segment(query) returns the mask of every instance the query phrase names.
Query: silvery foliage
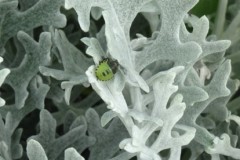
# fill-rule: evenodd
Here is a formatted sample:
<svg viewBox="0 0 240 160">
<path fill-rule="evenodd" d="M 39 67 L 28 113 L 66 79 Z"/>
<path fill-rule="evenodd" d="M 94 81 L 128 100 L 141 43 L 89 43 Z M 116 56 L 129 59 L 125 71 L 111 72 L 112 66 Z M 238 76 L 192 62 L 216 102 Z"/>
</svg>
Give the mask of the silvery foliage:
<svg viewBox="0 0 240 160">
<path fill-rule="evenodd" d="M 13 89 L 14 94 L 6 97 L 10 99 L 14 95 L 14 102 L 9 104 L 0 98 L 0 160 L 24 159 L 37 160 L 84 160 L 83 153 L 88 148 L 90 160 L 127 160 L 134 157 L 140 160 L 179 160 L 184 149 L 189 149 L 191 153 L 190 160 L 205 159 L 202 155 L 207 154 L 214 160 L 235 158 L 240 159 L 239 139 L 240 131 L 240 119 L 235 113 L 238 108 L 231 107 L 232 113 L 228 111 L 227 104 L 239 85 L 239 81 L 230 79 L 231 67 L 231 61 L 225 59 L 224 54 L 230 45 L 230 40 L 218 40 L 213 36 L 208 36 L 209 28 L 209 20 L 204 16 L 199 18 L 193 15 L 189 15 L 188 11 L 196 4 L 197 0 L 87 0 L 0 0 L 0 62 L 4 61 L 0 66 L 0 86 L 4 83 Z M 60 12 L 61 5 L 68 9 L 73 8 L 77 14 L 79 24 L 82 30 L 92 32 L 90 22 L 90 13 L 94 19 L 104 18 L 105 25 L 94 38 L 85 37 L 80 40 L 87 46 L 87 56 L 74 46 L 80 39 L 79 32 L 73 33 L 71 26 L 67 26 L 64 31 L 57 29 L 66 26 L 66 16 Z M 231 46 L 232 59 L 237 56 L 240 49 L 236 47 L 239 42 L 239 37 L 232 31 L 239 27 L 239 14 L 235 8 L 240 5 L 239 1 L 228 9 L 235 18 L 225 31 L 216 31 L 216 35 L 224 39 L 231 39 L 235 47 Z M 105 82 L 97 80 L 95 74 L 95 68 L 103 57 L 109 57 L 118 61 L 120 65 L 118 71 L 112 80 Z M 39 132 L 28 138 L 25 150 L 20 142 L 23 130 L 19 125 L 26 116 L 36 110 L 40 110 Z M 136 39 L 130 39 L 130 28 L 135 18 L 140 12 L 147 20 L 153 33 L 150 38 L 138 34 Z M 85 88 L 91 86 L 95 91 L 79 102 L 74 101 Z M 52 114 L 46 110 L 45 100 L 51 100 L 58 110 Z M 43 31 L 36 40 L 33 29 L 42 25 Z M 90 109 L 101 99 L 106 103 L 108 110 L 104 109 L 105 103 L 95 106 L 96 110 Z M 58 135 L 56 131 L 59 125 L 63 125 L 63 135 Z M 239 125 L 234 131 L 230 126 L 234 122 Z M 188 30 L 189 25 L 194 31 Z M 18 3 L 22 6 L 18 10 Z M 164 154 L 166 150 L 170 152 Z"/>
<path fill-rule="evenodd" d="M 27 154 L 29 158 L 29 160 L 48 160 L 47 156 L 46 156 L 45 152 L 40 143 L 34 140 L 30 140 L 28 143 L 27 148 Z M 65 153 L 64 160 L 86 160 L 73 148 L 69 148 L 64 151 Z"/>
<path fill-rule="evenodd" d="M 240 37 L 238 36 L 240 33 L 240 2 L 238 1 L 236 1 L 236 2 L 229 6 L 226 11 L 231 17 L 231 21 L 229 23 L 228 21 L 223 24 L 226 25 L 226 28 L 223 28 L 219 33 L 219 37 L 227 39 L 230 39 L 232 43 L 230 48 L 228 50 L 227 54 L 227 58 L 231 59 L 232 67 L 233 69 L 231 75 L 232 73 L 232 77 L 239 79 L 240 79 L 240 70 L 238 69 L 240 64 L 240 41 Z M 228 103 L 228 107 L 231 111 L 232 112 L 236 112 L 236 109 L 239 107 L 236 107 L 238 103 L 239 105 L 240 100 L 240 97 L 235 98 L 232 102 Z"/>
<path fill-rule="evenodd" d="M 226 102 L 238 86 L 238 81 L 234 81 L 229 78 L 231 70 L 231 63 L 219 54 L 225 51 L 230 45 L 230 41 L 226 40 L 207 40 L 207 35 L 209 28 L 209 20 L 204 16 L 200 18 L 194 16 L 190 16 L 186 13 L 195 5 L 197 1 L 180 1 L 176 0 L 170 1 L 165 0 L 147 1 L 136 0 L 132 1 L 107 1 L 109 0 L 98 1 L 92 0 L 88 1 L 66 0 L 65 5 L 67 9 L 74 8 L 78 15 L 78 20 L 81 27 L 84 31 L 88 31 L 90 23 L 89 19 L 90 13 L 92 7 L 99 7 L 103 9 L 102 14 L 105 21 L 105 33 L 107 44 L 107 51 L 113 59 L 117 59 L 121 66 L 120 70 L 115 76 L 114 80 L 107 83 L 98 81 L 94 73 L 95 66 L 89 67 L 86 73 L 92 86 L 95 90 L 107 104 L 110 111 L 104 114 L 101 121 L 103 126 L 107 124 L 113 117 L 119 117 L 127 129 L 130 137 L 125 139 L 120 143 L 119 147 L 143 160 L 158 160 L 166 158 L 159 155 L 160 152 L 166 149 L 170 149 L 169 159 L 180 159 L 180 153 L 181 147 L 195 141 L 203 146 L 202 149 L 211 154 L 213 159 L 219 159 L 221 154 L 235 158 L 240 158 L 240 150 L 231 146 L 229 134 L 223 134 L 219 137 L 208 131 L 203 124 L 196 123 L 199 119 L 206 119 L 199 114 L 205 113 L 209 116 L 207 121 L 212 121 L 210 115 L 220 122 L 231 118 L 225 105 L 218 105 L 218 99 L 224 98 Z M 141 36 L 137 39 L 131 41 L 129 35 L 129 30 L 134 17 L 141 11 L 146 12 L 160 12 L 161 20 L 161 25 L 159 30 L 155 33 L 151 39 Z M 104 55 L 103 51 L 99 49 L 100 43 L 97 39 L 91 38 L 85 38 L 81 40 L 89 47 L 86 53 L 93 57 L 96 66 Z M 160 72 L 156 69 L 162 67 L 160 61 L 161 60 L 173 61 L 172 67 L 164 71 Z M 123 90 L 128 90 L 131 98 L 127 103 Z M 219 62 L 212 62 L 208 67 L 207 62 L 214 58 L 218 58 Z M 185 24 L 191 25 L 193 29 L 192 33 L 188 31 Z M 155 62 L 154 70 L 147 66 Z M 214 113 L 217 109 L 220 113 Z"/>
</svg>

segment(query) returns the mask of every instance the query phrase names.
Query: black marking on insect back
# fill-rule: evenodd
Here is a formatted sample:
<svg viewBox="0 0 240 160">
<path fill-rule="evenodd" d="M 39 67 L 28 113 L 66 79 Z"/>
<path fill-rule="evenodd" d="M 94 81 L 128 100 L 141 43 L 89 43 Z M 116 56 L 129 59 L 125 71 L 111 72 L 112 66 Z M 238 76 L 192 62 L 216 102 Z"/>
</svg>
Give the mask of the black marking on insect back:
<svg viewBox="0 0 240 160">
<path fill-rule="evenodd" d="M 102 74 L 105 78 L 106 75 L 105 72 L 102 72 Z"/>
<path fill-rule="evenodd" d="M 112 71 L 110 70 L 106 70 L 106 72 L 108 75 L 112 73 Z"/>
</svg>

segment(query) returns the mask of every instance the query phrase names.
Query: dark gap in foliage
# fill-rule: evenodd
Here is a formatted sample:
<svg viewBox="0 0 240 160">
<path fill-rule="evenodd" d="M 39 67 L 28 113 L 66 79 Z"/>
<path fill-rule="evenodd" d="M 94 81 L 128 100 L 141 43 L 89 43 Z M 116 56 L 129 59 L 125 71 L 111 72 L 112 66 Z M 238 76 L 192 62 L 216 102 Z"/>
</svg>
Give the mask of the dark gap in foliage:
<svg viewBox="0 0 240 160">
<path fill-rule="evenodd" d="M 236 115 L 240 115 L 240 109 L 238 109 L 236 113 Z"/>
<path fill-rule="evenodd" d="M 159 154 L 164 157 L 169 157 L 170 153 L 170 149 L 165 149 L 161 151 L 160 152 Z"/>
<path fill-rule="evenodd" d="M 219 0 L 210 0 L 212 1 L 206 0 L 199 0 L 199 1 L 189 12 L 200 17 L 204 15 L 209 15 L 215 13 L 216 13 L 217 9 L 218 3 Z"/>
<path fill-rule="evenodd" d="M 18 3 L 17 8 L 19 11 L 21 8 L 20 4 L 21 5 L 22 4 Z M 20 0 L 20 1 L 21 1 L 22 0 Z"/>
<path fill-rule="evenodd" d="M 67 23 L 66 27 L 63 28 L 63 30 L 65 33 L 69 42 L 76 46 L 81 45 L 80 43 L 80 39 L 85 33 L 81 29 L 79 25 L 76 12 L 72 9 L 68 10 L 65 10 L 62 6 L 61 8 L 61 12 L 67 16 Z"/>
<path fill-rule="evenodd" d="M 131 160 L 137 160 L 137 157 L 136 156 L 130 159 Z"/>
<path fill-rule="evenodd" d="M 136 34 L 138 33 L 141 34 L 146 37 L 151 37 L 151 33 L 152 35 L 151 31 L 150 26 L 148 22 L 144 17 L 143 15 L 139 13 L 139 15 L 138 13 L 132 24 L 130 30 L 130 35 L 131 39 L 137 38 Z"/>
<path fill-rule="evenodd" d="M 231 123 L 229 123 L 229 127 L 233 134 L 236 134 L 237 133 L 238 125 L 235 121 L 231 121 Z"/>
<path fill-rule="evenodd" d="M 215 17 L 214 16 L 210 16 L 209 18 L 208 16 L 209 24 L 208 37 L 210 35 L 214 36 L 213 35 L 215 36 L 214 32 L 213 34 L 214 30 L 213 32 L 214 28 L 215 27 L 210 27 L 211 21 L 213 25 L 215 22 Z"/>
<path fill-rule="evenodd" d="M 207 117 L 208 114 L 206 113 L 201 113 L 200 115 L 203 117 Z"/>
<path fill-rule="evenodd" d="M 87 46 L 83 43 L 82 43 L 80 39 L 83 37 L 89 37 L 89 33 L 82 31 L 78 22 L 78 17 L 76 11 L 73 9 L 67 10 L 62 7 L 61 7 L 60 11 L 66 16 L 67 20 L 67 24 L 65 28 L 63 29 L 65 33 L 67 36 L 68 39 L 72 44 L 71 40 L 73 36 L 77 36 L 79 40 L 78 40 L 76 44 L 74 43 L 73 43 L 76 48 L 77 48 L 84 53 L 85 53 L 86 47 Z"/>
<path fill-rule="evenodd" d="M 64 131 L 64 125 L 62 124 L 58 126 L 57 125 L 56 131 L 59 136 L 61 136 L 65 134 Z"/>
<path fill-rule="evenodd" d="M 95 90 L 93 90 L 92 86 L 91 86 L 87 88 L 88 94 L 87 96 L 86 94 L 86 97 L 92 93 L 93 92 L 95 92 Z M 99 97 L 98 93 L 97 95 L 100 99 L 101 100 L 94 104 L 94 106 L 96 106 L 101 105 L 103 102 L 103 100 Z"/>
<path fill-rule="evenodd" d="M 70 31 L 75 32 L 81 30 L 80 26 L 78 22 L 78 16 L 76 12 L 73 8 L 69 10 L 67 10 L 63 7 L 61 7 L 60 10 L 60 12 L 66 16 L 67 20 L 67 24 L 65 28 L 63 29 L 66 29 L 68 25 L 69 26 L 71 23 L 74 27 L 72 28 L 74 29 Z"/>
<path fill-rule="evenodd" d="M 240 127 L 238 125 L 237 128 L 236 135 L 240 135 Z M 236 146 L 238 148 L 240 148 L 240 139 L 238 139 Z"/>
<path fill-rule="evenodd" d="M 89 25 L 93 25 L 92 24 L 96 27 L 96 33 L 97 33 L 101 30 L 105 23 L 104 19 L 102 15 L 101 16 L 99 19 L 95 19 L 92 15 L 93 14 L 90 14 L 90 18 L 91 24 Z M 92 7 L 96 10 L 102 11 L 103 10 L 99 7 Z"/>
<path fill-rule="evenodd" d="M 59 111 L 58 110 L 56 106 L 54 104 L 51 99 L 47 99 L 47 97 L 44 102 L 45 106 L 45 109 L 49 111 L 51 113 Z"/>
<path fill-rule="evenodd" d="M 209 79 L 205 78 L 204 81 L 204 86 L 206 86 L 210 84 L 212 80 L 213 76 L 214 77 L 212 73 L 211 72 L 211 77 Z"/>
<path fill-rule="evenodd" d="M 98 106 L 101 105 L 103 104 L 101 103 L 105 103 L 101 98 L 100 101 L 99 101 L 95 104 L 93 108 Z"/>
<path fill-rule="evenodd" d="M 40 111 L 37 109 L 35 109 L 35 110 L 24 117 L 20 123 L 18 127 L 19 128 L 23 128 L 23 131 L 21 139 L 21 143 L 23 146 L 23 148 L 26 148 L 27 139 L 32 136 L 37 134 L 37 132 L 36 127 L 39 122 L 39 115 Z"/>
<path fill-rule="evenodd" d="M 185 23 L 185 26 L 189 33 L 192 33 L 193 32 L 193 28 L 191 24 L 187 23 Z"/>
<path fill-rule="evenodd" d="M 102 115 L 108 111 L 110 110 L 107 108 L 107 104 L 101 99 L 97 102 L 98 104 L 97 106 L 96 104 L 91 107 L 92 108 L 94 108 L 96 112 L 97 112 L 100 117 L 102 117 Z M 84 109 L 86 110 L 89 108 Z M 106 127 L 105 125 L 104 129 Z"/>
<path fill-rule="evenodd" d="M 86 88 L 81 85 L 77 85 L 73 86 L 70 99 L 70 102 L 76 103 L 81 101 L 86 97 L 87 97 L 88 94 L 89 96 L 89 92 L 86 96 L 85 94 L 86 93 L 84 93 L 86 89 L 89 89 L 87 88 Z"/>
<path fill-rule="evenodd" d="M 229 22 L 228 23 L 228 25 L 229 25 L 234 17 L 230 12 L 227 12 L 225 16 L 225 21 Z"/>
<path fill-rule="evenodd" d="M 2 119 L 1 119 L 4 124 L 5 124 L 6 120 L 5 122 L 4 116 L 3 118 L 1 114 L 0 114 Z"/>
<path fill-rule="evenodd" d="M 61 57 L 58 51 L 54 52 L 52 49 L 51 54 L 51 68 L 53 69 L 64 70 L 64 68 L 61 61 Z M 47 77 L 51 80 L 49 81 L 55 80 L 55 79 L 51 77 Z"/>
<path fill-rule="evenodd" d="M 39 42 L 39 38 L 41 34 L 43 31 L 43 27 L 41 26 L 38 27 L 33 30 L 33 36 L 34 40 L 37 40 L 35 41 Z"/>
<path fill-rule="evenodd" d="M 10 85 L 6 84 L 3 84 L 0 89 L 0 97 L 1 97 L 5 100 L 6 104 L 4 105 L 11 105 L 15 104 L 15 93 L 13 89 Z"/>
<path fill-rule="evenodd" d="M 81 38 L 85 37 L 88 37 L 88 34 L 86 32 L 82 32 L 82 34 L 80 38 L 79 36 L 79 43 L 76 45 L 74 46 L 81 51 L 83 53 L 84 53 L 85 56 L 89 58 L 90 58 L 92 57 L 87 54 L 86 53 L 86 49 L 88 48 L 81 40 Z"/>
<path fill-rule="evenodd" d="M 171 106 L 172 101 L 176 95 L 176 93 L 173 93 L 170 97 L 166 105 L 166 107 L 168 110 Z"/>
<path fill-rule="evenodd" d="M 92 90 L 92 87 L 85 88 L 85 87 L 78 85 L 80 86 L 75 86 L 75 91 L 73 87 L 71 98 L 70 104 L 71 104 L 77 109 L 82 112 L 82 115 L 89 107 L 91 108 L 100 109 L 102 112 L 102 107 L 97 108 L 95 107 L 101 106 L 103 102 L 102 100 L 95 91 Z M 80 89 L 78 88 L 81 87 Z M 76 93 L 77 92 L 79 93 Z"/>
<path fill-rule="evenodd" d="M 230 101 L 234 100 L 234 99 L 239 97 L 240 95 L 240 90 L 239 88 L 231 98 Z"/>
<path fill-rule="evenodd" d="M 85 159 L 86 160 L 88 160 L 90 155 L 90 150 L 89 149 L 85 149 L 81 154 Z"/>
<path fill-rule="evenodd" d="M 93 87 L 90 87 L 86 88 L 81 85 L 77 85 L 73 87 L 72 92 L 73 93 L 75 94 L 74 96 L 72 93 L 71 97 L 71 98 L 74 103 L 79 102 L 84 99 L 93 92 L 95 91 L 91 88 Z M 77 94 L 77 96 L 75 95 Z"/>
<path fill-rule="evenodd" d="M 210 160 L 211 158 L 211 156 L 205 152 L 204 152 L 196 159 L 199 160 Z"/>
<path fill-rule="evenodd" d="M 146 143 L 146 146 L 150 146 L 153 145 L 153 144 L 156 140 L 160 133 L 162 127 L 161 125 L 158 129 L 160 130 L 156 130 L 151 134 Z"/>
<path fill-rule="evenodd" d="M 181 154 L 181 160 L 188 160 L 191 156 L 191 150 L 188 148 L 183 148 Z"/>
</svg>

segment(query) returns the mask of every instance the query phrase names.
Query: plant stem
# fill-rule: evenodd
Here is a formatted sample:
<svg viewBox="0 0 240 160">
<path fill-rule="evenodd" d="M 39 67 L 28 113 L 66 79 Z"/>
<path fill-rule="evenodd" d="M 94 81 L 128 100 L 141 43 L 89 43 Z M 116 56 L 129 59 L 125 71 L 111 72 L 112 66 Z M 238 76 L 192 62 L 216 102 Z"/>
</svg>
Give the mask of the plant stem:
<svg viewBox="0 0 240 160">
<path fill-rule="evenodd" d="M 225 22 L 225 17 L 227 8 L 228 0 L 219 0 L 218 8 L 216 17 L 215 22 L 214 32 L 218 38 L 219 38 L 223 31 Z"/>
</svg>

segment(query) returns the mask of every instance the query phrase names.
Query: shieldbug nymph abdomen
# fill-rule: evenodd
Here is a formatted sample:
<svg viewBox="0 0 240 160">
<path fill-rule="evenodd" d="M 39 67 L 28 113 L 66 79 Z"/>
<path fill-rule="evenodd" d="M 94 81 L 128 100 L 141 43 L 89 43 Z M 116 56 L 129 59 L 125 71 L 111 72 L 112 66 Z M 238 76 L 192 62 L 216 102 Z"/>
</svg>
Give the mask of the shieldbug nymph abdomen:
<svg viewBox="0 0 240 160">
<path fill-rule="evenodd" d="M 119 65 L 117 61 L 110 60 L 109 58 L 106 58 L 101 61 L 100 61 L 98 66 L 97 66 L 95 70 L 95 74 L 98 80 L 105 81 L 111 80 L 114 76 L 114 75 L 117 71 L 118 65 Z"/>
</svg>

